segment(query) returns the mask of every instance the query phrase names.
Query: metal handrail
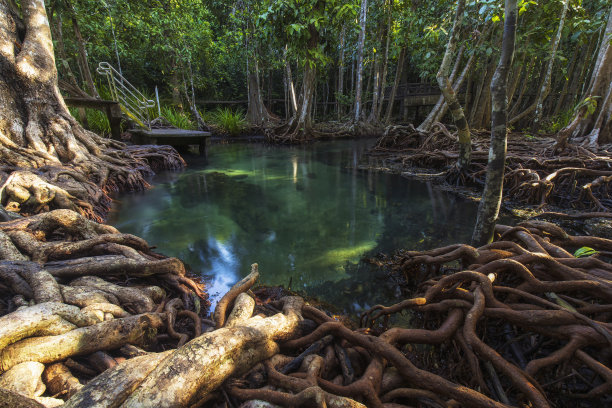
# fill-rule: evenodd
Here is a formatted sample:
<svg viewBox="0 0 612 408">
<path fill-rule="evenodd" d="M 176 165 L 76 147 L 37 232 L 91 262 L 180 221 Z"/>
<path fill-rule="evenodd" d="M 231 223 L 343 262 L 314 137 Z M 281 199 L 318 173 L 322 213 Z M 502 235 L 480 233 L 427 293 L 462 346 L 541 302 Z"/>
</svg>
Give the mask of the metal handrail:
<svg viewBox="0 0 612 408">
<path fill-rule="evenodd" d="M 149 115 L 149 108 L 153 108 L 157 105 L 154 100 L 148 99 L 134 86 L 107 62 L 100 62 L 96 70 L 98 74 L 105 76 L 107 79 L 112 98 L 119 103 L 128 116 L 132 117 L 140 125 L 150 130 L 150 123 L 151 119 Z"/>
</svg>

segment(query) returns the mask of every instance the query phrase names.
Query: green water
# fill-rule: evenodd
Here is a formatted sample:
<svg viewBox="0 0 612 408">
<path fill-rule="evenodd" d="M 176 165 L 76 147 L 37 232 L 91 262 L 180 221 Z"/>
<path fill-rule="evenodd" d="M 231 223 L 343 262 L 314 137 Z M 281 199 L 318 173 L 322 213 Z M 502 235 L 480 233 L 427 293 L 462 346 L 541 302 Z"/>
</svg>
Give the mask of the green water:
<svg viewBox="0 0 612 408">
<path fill-rule="evenodd" d="M 359 261 L 363 256 L 405 248 L 421 249 L 469 240 L 476 212 L 476 206 L 434 188 L 430 185 L 408 180 L 395 175 L 355 170 L 373 141 L 341 141 L 298 147 L 282 147 L 253 144 L 212 145 L 209 149 L 208 163 L 198 158 L 192 158 L 187 169 L 181 172 L 168 172 L 158 175 L 152 180 L 153 188 L 143 193 L 119 196 L 109 221 L 123 232 L 138 235 L 167 255 L 179 257 L 209 282 L 209 293 L 214 297 L 224 293 L 231 285 L 249 272 L 251 263 L 258 262 L 262 283 L 287 286 L 336 305 L 343 311 L 354 312 L 381 302 L 390 303 L 398 299 L 397 289 L 387 278 Z"/>
</svg>

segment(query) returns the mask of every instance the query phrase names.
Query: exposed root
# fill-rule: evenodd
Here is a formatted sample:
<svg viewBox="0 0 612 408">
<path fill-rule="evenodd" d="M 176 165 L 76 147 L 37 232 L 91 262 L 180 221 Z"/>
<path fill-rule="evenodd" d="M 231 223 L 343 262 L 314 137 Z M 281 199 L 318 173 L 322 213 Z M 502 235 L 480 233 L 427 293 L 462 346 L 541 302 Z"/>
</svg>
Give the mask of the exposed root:
<svg viewBox="0 0 612 408">
<path fill-rule="evenodd" d="M 495 243 L 478 248 L 460 244 L 426 251 L 404 251 L 369 261 L 397 276 L 406 298 L 393 305 L 376 305 L 362 315 L 362 328 L 353 329 L 295 297 L 254 299 L 251 290 L 258 276 L 257 265 L 225 295 L 215 310 L 213 322 L 186 308 L 177 284 L 189 291 L 183 268 L 165 264 L 163 273 L 154 273 L 160 260 L 142 241 L 96 225 L 68 211 L 3 223 L 0 227 L 23 258 L 40 260 L 4 260 L 0 267 L 6 277 L 10 313 L 0 317 L 0 370 L 11 385 L 23 364 L 38 364 L 20 394 L 42 401 L 48 394 L 66 399 L 66 407 L 109 406 L 215 407 L 225 404 L 252 406 L 388 407 L 407 406 L 456 407 L 497 407 L 606 406 L 612 386 L 612 374 L 609 351 L 612 346 L 612 266 L 600 255 L 578 258 L 571 254 L 584 245 L 604 253 L 612 250 L 612 240 L 588 236 L 572 236 L 556 225 L 534 219 L 513 227 L 497 225 Z M 70 259 L 70 255 L 83 256 L 97 248 L 109 249 L 107 236 L 114 236 L 113 244 L 131 249 L 95 257 L 109 267 L 109 273 L 86 274 L 84 264 L 93 270 L 92 257 Z M 140 272 L 128 287 L 120 280 L 122 268 L 113 269 L 111 265 L 140 265 Z M 394 315 L 409 312 L 413 318 L 411 327 L 393 327 Z M 36 253 L 21 250 L 29 240 L 55 250 Z M 202 335 L 202 323 L 218 327 Z M 71 228 L 76 224 L 85 228 L 78 236 Z"/>
<path fill-rule="evenodd" d="M 527 139 L 521 134 L 509 134 L 508 139 L 508 149 L 504 179 L 504 196 L 513 202 L 533 205 L 540 209 L 552 204 L 560 207 L 603 212 L 609 211 L 612 201 L 609 195 L 609 184 L 612 179 L 612 155 L 602 147 L 594 153 L 581 147 L 567 148 L 559 151 L 557 156 L 551 157 L 549 152 L 554 150 L 555 141 L 549 138 Z M 410 126 L 392 126 L 387 128 L 383 136 L 379 138 L 371 156 L 380 160 L 380 167 L 392 169 L 410 177 L 419 177 L 436 178 L 440 181 L 456 186 L 479 187 L 484 186 L 488 156 L 488 133 L 474 133 L 472 139 L 472 162 L 468 169 L 457 169 L 456 164 L 459 148 L 456 138 L 441 123 L 435 123 L 432 133 L 427 134 L 419 131 Z M 415 173 L 413 168 L 426 169 L 432 174 L 422 171 Z"/>
</svg>

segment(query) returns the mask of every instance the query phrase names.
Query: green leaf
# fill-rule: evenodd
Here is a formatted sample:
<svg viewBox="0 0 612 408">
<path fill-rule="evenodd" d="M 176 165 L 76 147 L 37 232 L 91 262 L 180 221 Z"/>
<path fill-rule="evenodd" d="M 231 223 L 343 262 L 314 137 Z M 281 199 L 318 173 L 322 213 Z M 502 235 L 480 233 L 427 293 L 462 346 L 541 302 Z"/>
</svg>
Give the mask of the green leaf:
<svg viewBox="0 0 612 408">
<path fill-rule="evenodd" d="M 574 256 L 577 258 L 585 257 L 594 255 L 599 253 L 599 252 L 592 248 L 584 246 L 575 251 Z"/>
</svg>

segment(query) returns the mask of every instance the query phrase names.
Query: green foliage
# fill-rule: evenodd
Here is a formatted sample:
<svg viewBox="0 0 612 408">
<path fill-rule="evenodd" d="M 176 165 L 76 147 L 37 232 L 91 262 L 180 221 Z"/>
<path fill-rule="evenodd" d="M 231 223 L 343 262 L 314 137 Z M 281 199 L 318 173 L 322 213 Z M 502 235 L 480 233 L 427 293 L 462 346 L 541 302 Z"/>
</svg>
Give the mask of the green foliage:
<svg viewBox="0 0 612 408">
<path fill-rule="evenodd" d="M 247 121 L 244 112 L 240 109 L 233 110 L 230 108 L 227 107 L 223 108 L 218 108 L 213 111 L 199 111 L 199 113 L 205 122 L 219 132 L 232 136 L 237 136 L 244 132 L 247 128 Z"/>
<path fill-rule="evenodd" d="M 547 122 L 543 128 L 545 133 L 556 133 L 567 126 L 570 122 L 574 116 L 574 110 L 570 109 L 550 118 Z"/>
<path fill-rule="evenodd" d="M 586 108 L 586 116 L 592 115 L 596 110 L 597 106 L 597 100 L 600 96 L 591 96 L 587 97 L 583 100 L 576 106 L 575 111 L 578 111 L 579 109 Z"/>
<path fill-rule="evenodd" d="M 111 131 L 110 124 L 106 115 L 104 112 L 94 109 L 85 109 L 88 129 L 98 134 L 103 135 L 110 135 Z M 72 116 L 76 118 L 81 125 L 85 125 L 81 122 L 81 118 L 79 113 L 78 108 L 70 107 L 69 110 Z"/>
<path fill-rule="evenodd" d="M 584 246 L 586 247 L 582 247 L 575 251 L 574 256 L 577 258 L 586 257 L 598 254 L 599 252 L 589 247 Z"/>
<path fill-rule="evenodd" d="M 177 128 L 182 129 L 193 130 L 197 128 L 197 127 L 189 115 L 185 112 L 175 108 L 167 106 L 163 106 L 161 109 L 162 115 L 171 125 Z"/>
<path fill-rule="evenodd" d="M 598 96 L 593 96 L 591 97 L 587 97 L 576 105 L 573 109 L 569 109 L 547 120 L 547 122 L 543 128 L 545 132 L 556 133 L 567 126 L 568 126 L 579 110 L 586 109 L 585 118 L 593 114 L 596 110 Z"/>
<path fill-rule="evenodd" d="M 183 0 L 144 2 L 129 0 L 85 0 L 71 3 L 84 38 L 90 67 L 95 68 L 100 61 L 108 61 L 118 69 L 115 40 L 123 74 L 138 88 L 151 90 L 158 86 L 162 98 L 168 99 L 173 91 L 191 95 L 192 80 L 196 99 L 238 100 L 247 98 L 247 73 L 258 68 L 263 89 L 273 100 L 284 97 L 283 74 L 287 64 L 291 67 L 295 86 L 299 89 L 305 65 L 316 69 L 317 99 L 333 94 L 338 75 L 339 58 L 343 50 L 344 75 L 343 104 L 353 99 L 349 91 L 350 76 L 354 74 L 361 0 L 263 0 L 219 1 Z M 368 84 L 376 59 L 380 63 L 385 54 L 387 32 L 391 33 L 386 87 L 393 83 L 399 50 L 408 49 L 403 71 L 408 82 L 435 82 L 456 9 L 456 1 L 426 1 L 370 0 L 368 4 L 364 62 L 364 82 Z M 610 9 L 609 0 L 571 0 L 570 5 L 554 67 L 551 96 L 562 87 L 561 75 L 569 82 L 570 67 L 577 49 L 580 53 L 572 73 L 583 70 L 582 64 L 591 64 L 595 49 L 586 57 L 586 47 L 598 42 Z M 530 73 L 519 85 L 535 90 L 539 79 L 535 69 L 549 57 L 551 40 L 557 29 L 563 0 L 518 0 L 519 19 L 515 64 L 525 64 Z M 476 56 L 467 82 L 486 77 L 486 69 L 493 64 L 499 49 L 504 11 L 503 0 L 467 0 L 459 44 L 464 50 L 463 65 L 469 56 Z M 66 1 L 48 2 L 60 76 L 64 79 L 67 63 L 82 86 L 71 12 Z M 567 122 L 565 112 L 550 121 L 549 127 L 553 132 Z M 65 52 L 59 57 L 58 38 L 63 38 Z M 575 97 L 560 108 L 564 110 L 577 102 Z M 109 90 L 99 85 L 101 96 L 106 99 Z M 60 21 L 63 28 L 61 37 L 55 34 Z M 155 107 L 149 113 L 151 118 L 159 116 Z M 371 88 L 363 90 L 364 96 L 371 92 Z M 101 78 L 92 70 L 94 80 Z"/>
<path fill-rule="evenodd" d="M 246 128 L 247 122 L 244 113 L 240 110 L 233 111 L 229 108 L 219 108 L 215 113 L 215 118 L 217 125 L 231 136 L 236 136 L 243 132 Z"/>
</svg>

